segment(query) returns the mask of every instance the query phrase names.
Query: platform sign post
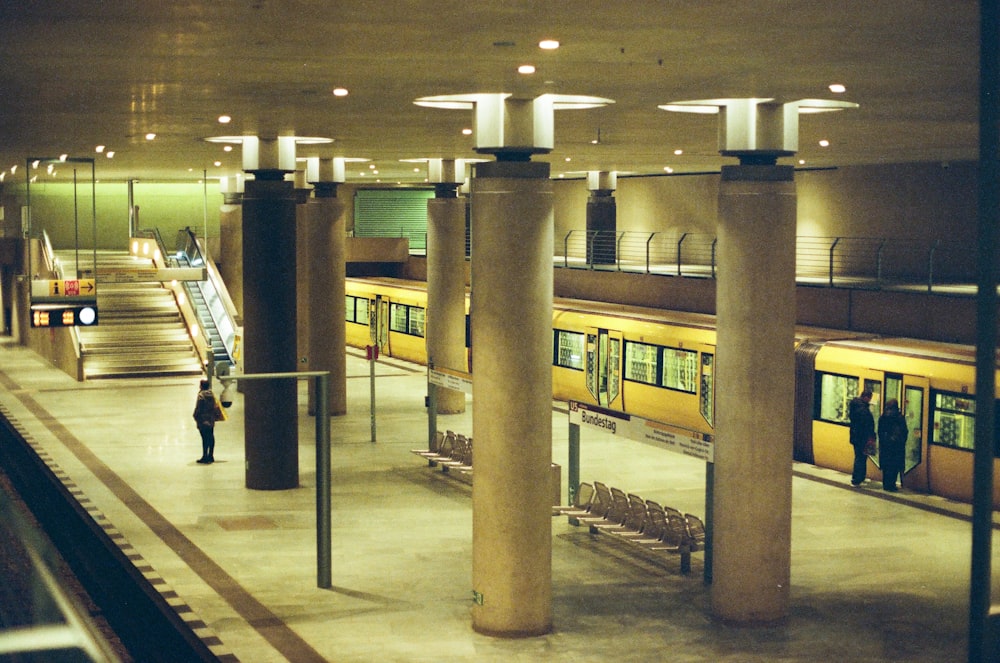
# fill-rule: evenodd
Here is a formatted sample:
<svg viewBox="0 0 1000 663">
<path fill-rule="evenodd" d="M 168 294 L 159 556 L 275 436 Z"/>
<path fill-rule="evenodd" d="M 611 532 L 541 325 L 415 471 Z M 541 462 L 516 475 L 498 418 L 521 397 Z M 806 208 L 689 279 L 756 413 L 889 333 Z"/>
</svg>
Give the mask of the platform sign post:
<svg viewBox="0 0 1000 663">
<path fill-rule="evenodd" d="M 375 380 L 375 367 L 378 357 L 379 345 L 368 345 L 366 348 L 366 357 L 369 362 L 370 384 L 370 411 L 371 443 L 376 444 L 376 403 Z"/>
<path fill-rule="evenodd" d="M 431 379 L 431 373 L 434 369 L 434 363 L 432 358 L 428 357 L 427 397 L 428 419 L 428 451 L 436 451 L 433 445 L 437 430 L 437 386 Z"/>
</svg>

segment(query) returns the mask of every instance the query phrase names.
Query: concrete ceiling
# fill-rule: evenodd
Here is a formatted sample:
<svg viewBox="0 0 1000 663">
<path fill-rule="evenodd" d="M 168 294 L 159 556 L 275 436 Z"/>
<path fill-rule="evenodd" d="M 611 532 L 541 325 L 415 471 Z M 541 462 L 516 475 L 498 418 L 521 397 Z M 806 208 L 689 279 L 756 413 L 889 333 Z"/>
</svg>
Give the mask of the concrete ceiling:
<svg viewBox="0 0 1000 663">
<path fill-rule="evenodd" d="M 401 158 L 475 158 L 472 137 L 461 132 L 473 125 L 473 111 L 422 108 L 412 102 L 425 95 L 500 92 L 531 96 L 549 92 L 607 97 L 616 102 L 606 108 L 555 112 L 555 150 L 534 160 L 550 161 L 553 176 L 578 176 L 587 169 L 647 173 L 712 171 L 735 160 L 718 156 L 716 117 L 665 112 L 656 107 L 672 101 L 723 97 L 826 98 L 858 102 L 860 109 L 801 117 L 799 155 L 806 167 L 976 159 L 978 135 L 978 3 L 968 0 L 508 0 L 384 0 L 378 1 L 238 0 L 6 0 L 0 4 L 0 169 L 22 183 L 28 156 L 95 157 L 99 179 L 192 180 L 241 172 L 240 148 L 228 153 L 203 138 L 224 134 L 323 136 L 335 139 L 328 146 L 299 146 L 298 156 L 340 156 L 371 159 L 348 170 L 348 181 L 419 182 L 425 169 Z M 560 49 L 545 52 L 537 46 L 543 37 L 560 40 Z M 517 74 L 520 64 L 535 64 L 536 74 Z M 115 152 L 113 160 L 94 152 L 97 144 Z M 830 93 L 833 82 L 847 86 L 843 94 Z M 335 86 L 349 89 L 346 98 L 332 95 Z M 234 118 L 227 126 L 216 121 L 224 113 Z"/>
</svg>

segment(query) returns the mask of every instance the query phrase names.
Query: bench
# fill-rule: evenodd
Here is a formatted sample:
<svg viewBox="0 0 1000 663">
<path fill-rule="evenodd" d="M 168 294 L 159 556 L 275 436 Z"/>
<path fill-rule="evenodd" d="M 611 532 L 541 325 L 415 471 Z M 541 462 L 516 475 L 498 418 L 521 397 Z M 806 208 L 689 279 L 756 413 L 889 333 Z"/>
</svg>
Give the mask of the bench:
<svg viewBox="0 0 1000 663">
<path fill-rule="evenodd" d="M 455 469 L 461 477 L 471 479 L 473 472 L 473 439 L 449 430 L 444 432 L 437 431 L 428 449 L 410 449 L 411 453 L 426 459 L 429 467 L 440 466 L 443 473 L 449 473 Z M 559 515 L 559 510 L 561 486 L 561 466 L 552 462 L 550 477 L 552 488 L 553 515 Z"/>
<path fill-rule="evenodd" d="M 587 525 L 591 533 L 602 534 L 655 555 L 679 555 L 681 573 L 689 574 L 691 566 L 691 553 L 705 549 L 705 530 L 703 521 L 692 514 L 683 514 L 677 510 L 606 485 L 595 480 L 593 484 L 581 483 L 573 505 L 558 509 L 573 526 Z"/>
</svg>

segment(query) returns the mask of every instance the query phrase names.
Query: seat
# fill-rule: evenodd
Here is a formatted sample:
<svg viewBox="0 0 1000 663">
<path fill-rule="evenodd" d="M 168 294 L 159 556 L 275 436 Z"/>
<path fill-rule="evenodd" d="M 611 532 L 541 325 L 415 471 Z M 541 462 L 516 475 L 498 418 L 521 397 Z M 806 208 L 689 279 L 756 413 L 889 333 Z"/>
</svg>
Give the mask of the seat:
<svg viewBox="0 0 1000 663">
<path fill-rule="evenodd" d="M 686 574 L 690 572 L 690 555 L 696 545 L 689 535 L 686 521 L 684 517 L 671 513 L 667 513 L 667 526 L 661 539 L 660 543 L 649 546 L 650 550 L 680 554 L 680 567 L 681 573 Z"/>
<path fill-rule="evenodd" d="M 641 537 L 632 537 L 632 542 L 648 547 L 660 544 L 663 534 L 667 527 L 667 521 L 665 513 L 662 506 L 652 500 L 647 500 L 645 504 L 646 508 L 646 518 Z"/>
<path fill-rule="evenodd" d="M 445 435 L 445 433 L 439 430 L 435 434 L 434 438 L 429 443 L 428 449 L 412 449 L 411 452 L 424 457 L 437 456 L 440 445 Z"/>
<path fill-rule="evenodd" d="M 594 488 L 592 484 L 585 482 L 581 482 L 574 497 L 573 504 L 568 507 L 556 507 L 558 515 L 566 515 L 569 517 L 578 516 L 583 516 L 588 514 L 591 506 L 591 502 L 595 494 Z"/>
<path fill-rule="evenodd" d="M 704 523 L 700 518 L 692 514 L 685 514 L 684 517 L 689 538 L 692 543 L 692 551 L 704 549 L 706 535 Z"/>
<path fill-rule="evenodd" d="M 595 494 L 592 500 L 590 510 L 586 516 L 572 517 L 570 521 L 573 524 L 587 524 L 598 523 L 605 520 L 612 503 L 612 498 L 610 490 L 607 485 L 601 482 L 595 481 L 593 483 Z"/>
<path fill-rule="evenodd" d="M 622 530 L 625 522 L 629 514 L 629 502 L 626 494 L 621 490 L 611 486 L 609 490 L 611 497 L 611 504 L 603 520 L 596 522 L 589 523 L 592 531 L 603 530 L 613 533 Z"/>
</svg>

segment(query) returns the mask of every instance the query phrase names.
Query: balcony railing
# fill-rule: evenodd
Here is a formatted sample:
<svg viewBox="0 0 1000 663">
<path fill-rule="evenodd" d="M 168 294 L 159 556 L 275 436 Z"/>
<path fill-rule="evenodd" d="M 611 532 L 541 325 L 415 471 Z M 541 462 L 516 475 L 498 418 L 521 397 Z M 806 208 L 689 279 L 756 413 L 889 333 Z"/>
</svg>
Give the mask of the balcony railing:
<svg viewBox="0 0 1000 663">
<path fill-rule="evenodd" d="M 948 240 L 919 240 L 898 238 L 822 237 L 799 236 L 796 243 L 796 274 L 798 282 L 835 287 L 852 287 L 881 288 L 916 285 L 929 291 L 937 287 L 971 284 L 975 282 L 975 261 L 969 258 L 967 243 Z M 718 270 L 726 267 L 717 263 L 717 238 L 711 234 L 668 231 L 648 233 L 628 231 L 594 231 L 572 230 L 557 240 L 554 259 L 556 267 L 620 271 L 692 277 L 715 278 Z"/>
</svg>

